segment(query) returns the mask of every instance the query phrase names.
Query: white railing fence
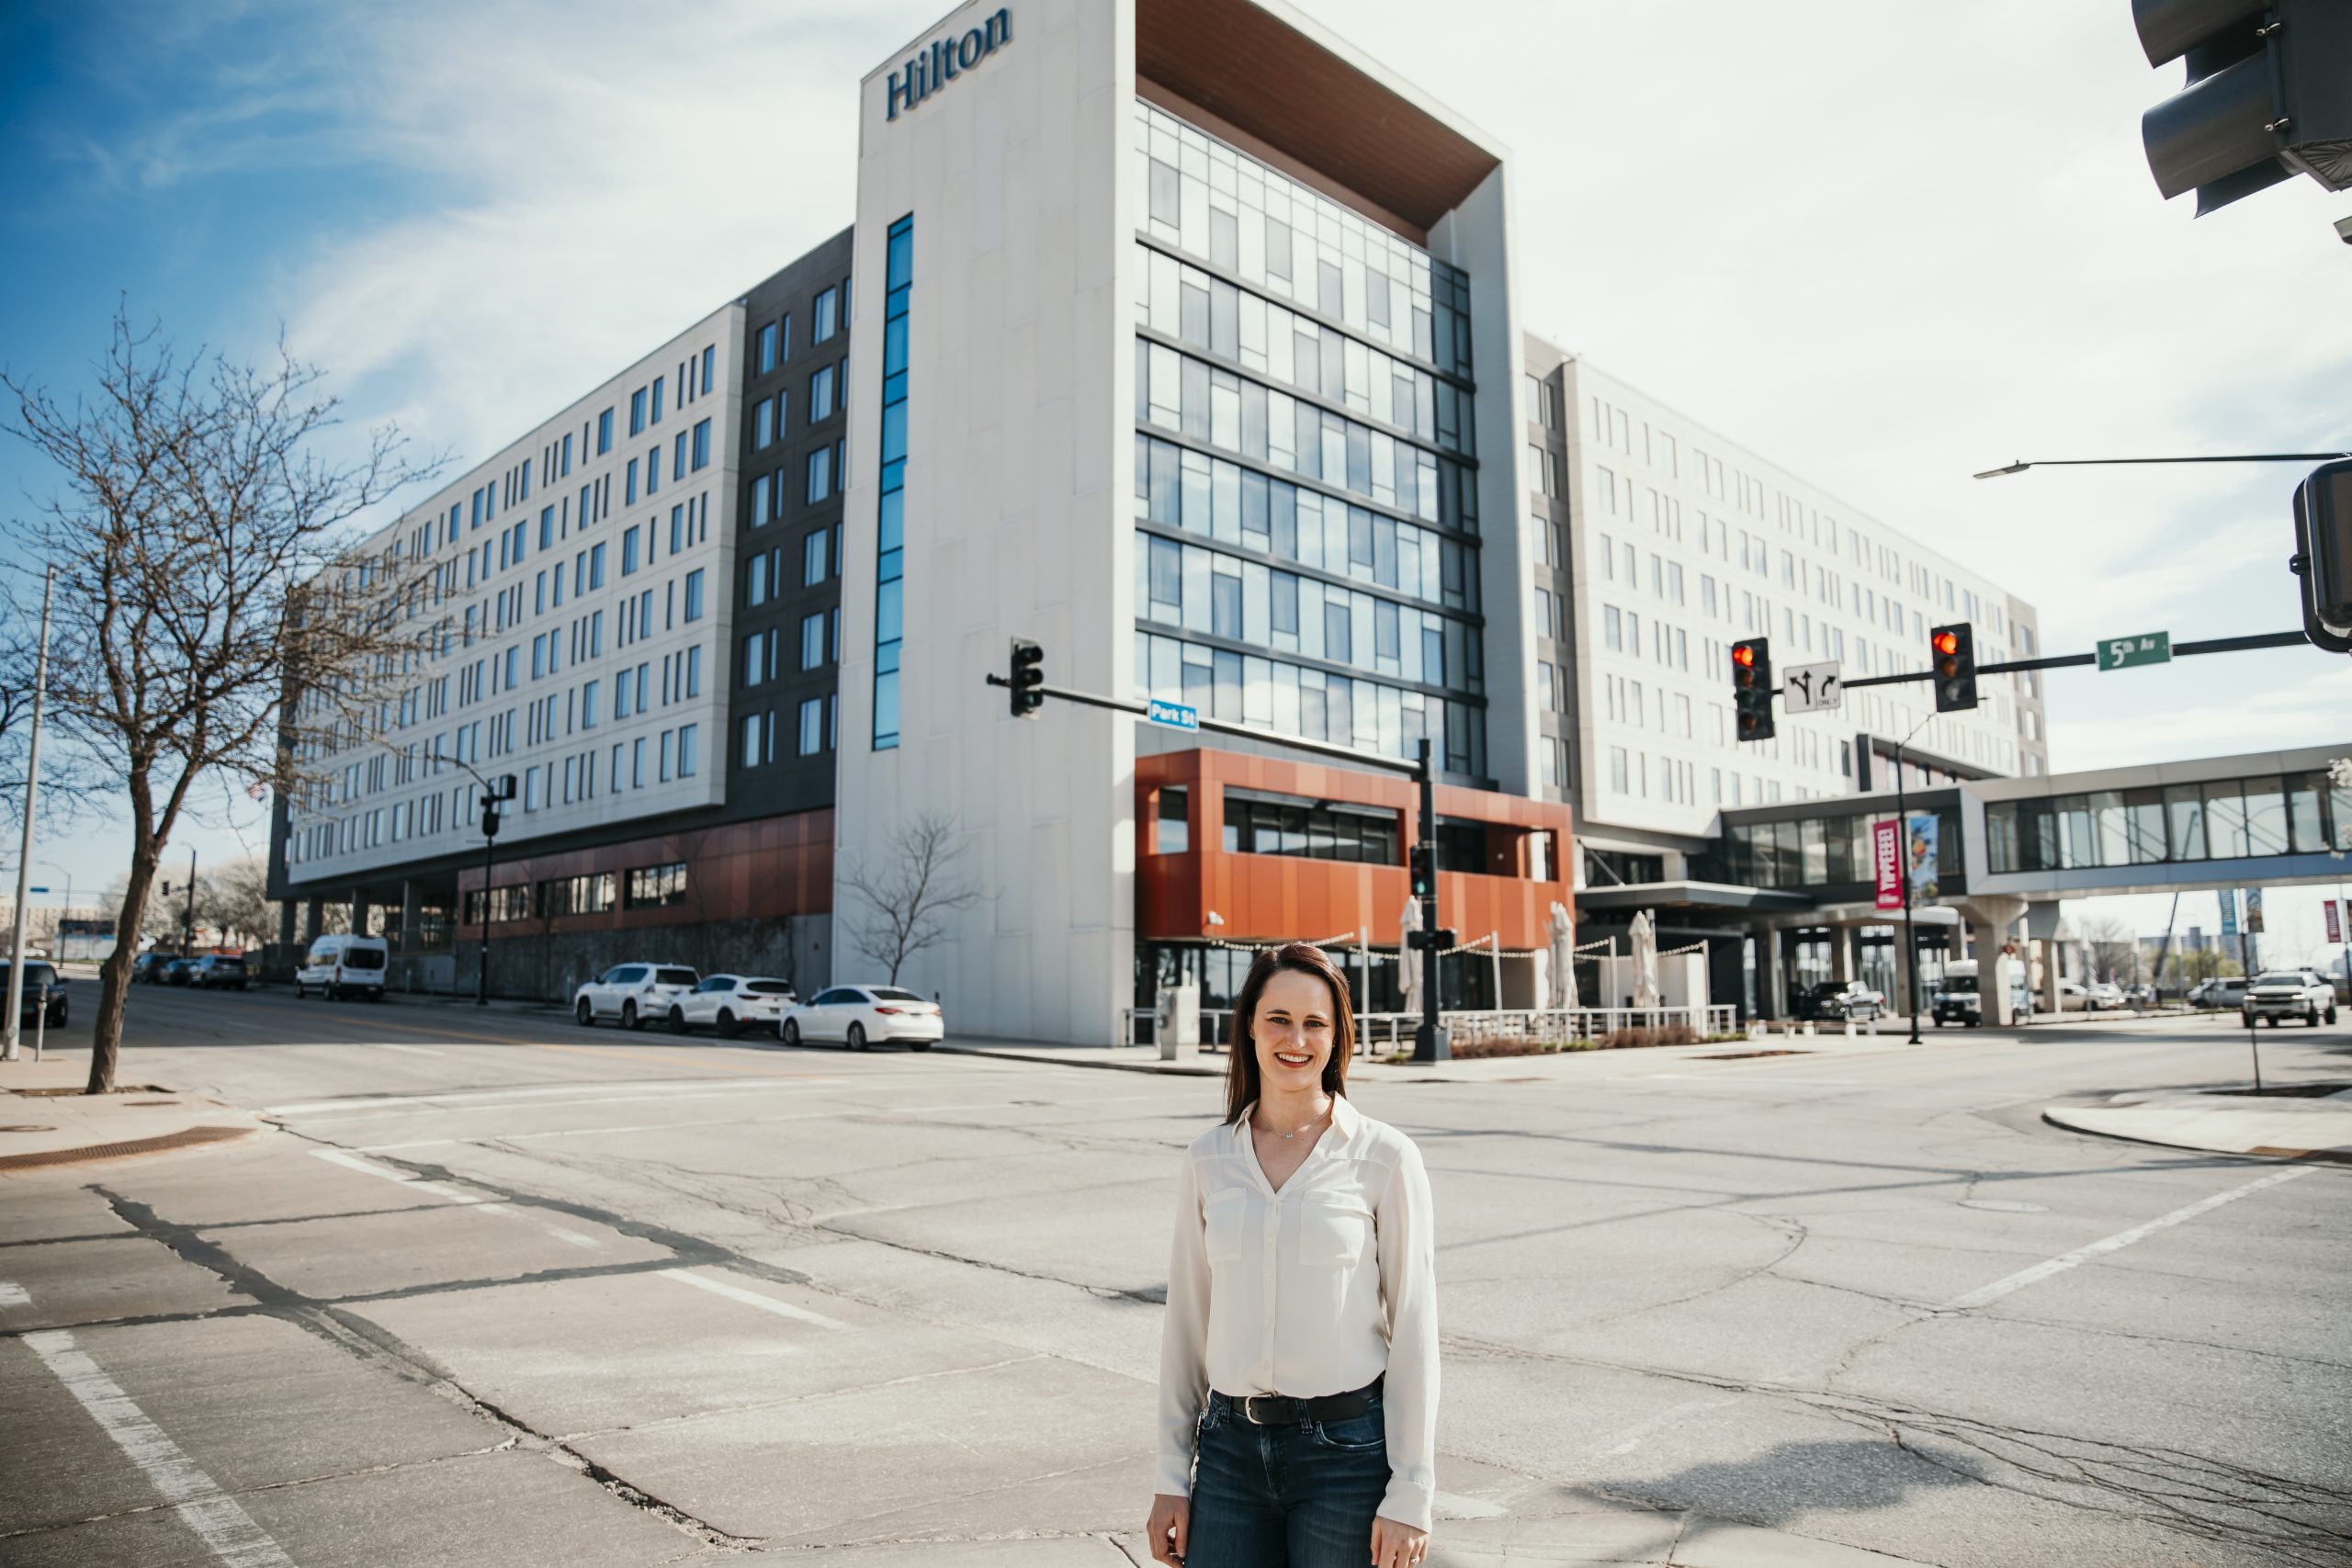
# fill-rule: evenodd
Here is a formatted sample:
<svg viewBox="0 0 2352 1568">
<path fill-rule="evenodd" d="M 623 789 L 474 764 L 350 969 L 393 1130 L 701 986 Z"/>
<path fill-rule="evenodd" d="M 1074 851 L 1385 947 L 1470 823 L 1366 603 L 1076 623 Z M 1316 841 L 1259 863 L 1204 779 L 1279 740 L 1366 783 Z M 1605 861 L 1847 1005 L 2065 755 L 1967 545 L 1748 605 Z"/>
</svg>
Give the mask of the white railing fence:
<svg viewBox="0 0 2352 1568">
<path fill-rule="evenodd" d="M 1685 1029 L 1699 1039 L 1739 1033 L 1736 1008 L 1729 1003 L 1686 1007 L 1592 1008 L 1516 1010 L 1448 1011 L 1441 1014 L 1455 1043 L 1521 1038 L 1544 1046 L 1602 1040 L 1628 1032 L 1662 1032 Z M 1419 1013 L 1385 1012 L 1358 1017 L 1358 1053 L 1367 1056 L 1411 1050 Z M 1131 1008 L 1124 1012 L 1121 1046 L 1150 1045 L 1156 1043 L 1156 1012 L 1150 1008 Z M 1201 1009 L 1201 1049 L 1221 1052 L 1232 1032 L 1232 1010 Z"/>
</svg>

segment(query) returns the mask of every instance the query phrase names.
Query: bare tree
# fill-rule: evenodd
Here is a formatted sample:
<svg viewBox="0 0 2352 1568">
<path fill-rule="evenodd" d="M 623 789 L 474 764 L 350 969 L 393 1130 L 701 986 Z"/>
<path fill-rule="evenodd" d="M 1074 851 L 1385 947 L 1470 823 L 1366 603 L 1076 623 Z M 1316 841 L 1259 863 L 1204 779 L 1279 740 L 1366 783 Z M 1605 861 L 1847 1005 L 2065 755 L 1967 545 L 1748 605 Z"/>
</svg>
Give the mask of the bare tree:
<svg viewBox="0 0 2352 1568">
<path fill-rule="evenodd" d="M 60 740 L 119 787 L 133 835 L 114 952 L 102 968 L 87 1092 L 108 1092 L 115 1080 L 130 964 L 162 852 L 202 780 L 288 789 L 323 782 L 322 760 L 332 744 L 354 745 L 384 733 L 397 678 L 419 661 L 427 639 L 414 626 L 424 581 L 404 581 L 397 555 L 361 556 L 349 542 L 358 516 L 440 465 L 411 462 L 394 428 L 370 432 L 353 458 L 322 456 L 341 421 L 318 371 L 280 352 L 275 366 L 254 369 L 204 350 L 183 359 L 155 328 L 139 332 L 119 310 L 90 390 L 65 401 L 8 372 L 0 377 L 12 406 L 0 423 L 58 469 L 63 488 L 13 527 L 20 558 L 44 560 L 57 570 L 50 687 Z"/>
<path fill-rule="evenodd" d="M 276 926 L 276 907 L 266 897 L 267 865 L 262 858 L 247 855 L 209 871 L 198 878 L 195 907 L 199 921 L 220 931 L 226 937 L 241 938 L 243 946 L 266 942 Z"/>
<path fill-rule="evenodd" d="M 876 867 L 853 860 L 840 880 L 870 907 L 851 924 L 851 940 L 862 954 L 888 969 L 888 983 L 896 986 L 901 967 L 910 957 L 944 939 L 947 916 L 976 904 L 980 895 L 959 875 L 963 852 L 954 818 L 926 813 L 890 833 L 883 863 Z"/>
<path fill-rule="evenodd" d="M 2111 915 L 2086 916 L 2079 924 L 2079 935 L 2086 949 L 2094 978 L 2136 982 L 2140 946 L 2130 924 Z"/>
</svg>

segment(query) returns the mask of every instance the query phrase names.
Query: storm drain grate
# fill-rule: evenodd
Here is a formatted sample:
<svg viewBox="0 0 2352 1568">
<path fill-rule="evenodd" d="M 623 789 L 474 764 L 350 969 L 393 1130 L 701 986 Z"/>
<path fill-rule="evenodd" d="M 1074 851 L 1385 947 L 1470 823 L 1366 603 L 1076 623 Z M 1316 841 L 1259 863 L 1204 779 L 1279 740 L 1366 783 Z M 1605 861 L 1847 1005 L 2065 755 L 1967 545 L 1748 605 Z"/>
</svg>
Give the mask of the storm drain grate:
<svg viewBox="0 0 2352 1568">
<path fill-rule="evenodd" d="M 244 1135 L 253 1129 L 220 1126 L 197 1126 L 168 1134 L 104 1145 L 0 1156 L 0 1172 L 87 1162 L 172 1150 L 234 1139 Z"/>
</svg>

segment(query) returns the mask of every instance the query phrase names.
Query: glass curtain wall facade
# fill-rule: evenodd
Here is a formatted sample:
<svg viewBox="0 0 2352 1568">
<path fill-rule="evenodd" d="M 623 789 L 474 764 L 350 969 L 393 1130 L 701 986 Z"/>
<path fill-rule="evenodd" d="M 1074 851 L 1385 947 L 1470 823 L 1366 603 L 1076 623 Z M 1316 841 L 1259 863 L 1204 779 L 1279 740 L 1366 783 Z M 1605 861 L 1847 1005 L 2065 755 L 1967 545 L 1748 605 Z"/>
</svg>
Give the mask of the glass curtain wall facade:
<svg viewBox="0 0 2352 1568">
<path fill-rule="evenodd" d="M 1996 874 L 2315 853 L 2352 848 L 2352 788 L 2333 784 L 2325 773 L 2308 773 L 2099 792 L 1987 804 L 1986 816 L 1988 865 Z"/>
<path fill-rule="evenodd" d="M 903 627 L 903 492 L 907 442 L 908 320 L 911 281 L 911 214 L 894 222 L 888 232 L 877 554 L 873 744 L 877 751 L 899 745 L 899 672 Z"/>
<path fill-rule="evenodd" d="M 1181 699 L 1209 716 L 1406 758 L 1429 736 L 1448 773 L 1481 780 L 1487 770 L 1468 293 L 1464 276 L 1397 235 L 1141 100 L 1133 118 L 1136 179 L 1136 694 Z"/>
</svg>

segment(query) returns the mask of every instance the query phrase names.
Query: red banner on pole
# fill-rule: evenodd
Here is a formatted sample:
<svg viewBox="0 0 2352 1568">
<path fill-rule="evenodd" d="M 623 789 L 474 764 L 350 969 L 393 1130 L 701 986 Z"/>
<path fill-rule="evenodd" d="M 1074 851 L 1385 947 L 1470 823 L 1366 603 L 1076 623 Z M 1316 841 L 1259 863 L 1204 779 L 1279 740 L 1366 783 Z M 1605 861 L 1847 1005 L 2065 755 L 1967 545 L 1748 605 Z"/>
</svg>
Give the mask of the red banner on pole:
<svg viewBox="0 0 2352 1568">
<path fill-rule="evenodd" d="M 1902 852 L 1899 824 L 1894 818 L 1874 823 L 1872 830 L 1873 858 L 1876 874 L 1876 907 L 1880 911 L 1903 908 Z"/>
<path fill-rule="evenodd" d="M 2330 942 L 2339 942 L 2344 940 L 2339 920 L 2338 906 L 2335 899 L 2323 899 L 2325 917 L 2325 940 Z"/>
</svg>

